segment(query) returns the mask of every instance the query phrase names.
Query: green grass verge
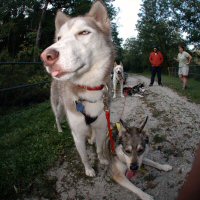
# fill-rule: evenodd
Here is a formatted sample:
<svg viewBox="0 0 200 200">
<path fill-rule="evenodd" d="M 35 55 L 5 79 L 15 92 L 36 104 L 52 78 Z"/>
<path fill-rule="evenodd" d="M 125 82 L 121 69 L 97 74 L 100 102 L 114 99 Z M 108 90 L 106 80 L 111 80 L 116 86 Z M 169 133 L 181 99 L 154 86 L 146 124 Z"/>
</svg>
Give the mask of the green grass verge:
<svg viewBox="0 0 200 200">
<path fill-rule="evenodd" d="M 67 147 L 69 148 L 73 146 L 73 141 L 68 128 L 66 128 L 62 134 L 58 133 L 54 126 L 55 122 L 54 117 L 49 102 L 45 102 L 22 111 L 5 116 L 0 119 L 0 168 L 0 199 L 16 199 L 21 197 L 20 195 L 28 191 L 30 186 L 36 181 L 42 179 L 44 172 L 55 163 L 59 156 Z"/>
<path fill-rule="evenodd" d="M 168 87 L 172 89 L 178 93 L 178 94 L 182 96 L 186 96 L 188 99 L 188 100 L 196 103 L 200 103 L 200 81 L 198 81 L 192 78 L 189 78 L 189 88 L 186 90 L 182 90 L 182 84 L 178 77 L 170 76 L 166 75 L 162 75 L 162 79 L 163 85 Z M 149 78 L 150 78 L 150 73 L 144 73 L 139 75 L 143 75 Z"/>
</svg>

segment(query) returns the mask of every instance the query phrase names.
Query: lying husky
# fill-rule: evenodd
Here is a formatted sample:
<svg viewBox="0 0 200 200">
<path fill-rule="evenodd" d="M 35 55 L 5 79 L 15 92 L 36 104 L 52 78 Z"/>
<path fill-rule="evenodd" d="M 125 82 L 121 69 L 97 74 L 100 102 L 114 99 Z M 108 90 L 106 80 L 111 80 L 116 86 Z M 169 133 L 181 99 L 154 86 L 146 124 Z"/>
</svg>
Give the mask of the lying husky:
<svg viewBox="0 0 200 200">
<path fill-rule="evenodd" d="M 129 181 L 135 174 L 142 164 L 148 165 L 156 168 L 160 170 L 167 171 L 172 170 L 172 166 L 165 164 L 160 164 L 146 158 L 145 159 L 145 155 L 148 151 L 149 145 L 149 139 L 147 135 L 143 129 L 147 121 L 147 117 L 145 121 L 140 128 L 133 127 L 129 127 L 120 119 L 121 124 L 121 128 L 113 127 L 113 135 L 116 141 L 115 148 L 115 154 L 111 154 L 110 148 L 109 139 L 107 139 L 104 145 L 104 153 L 105 157 L 110 160 L 110 169 L 109 171 L 112 178 L 118 183 L 122 186 L 128 189 L 134 193 L 143 200 L 152 200 L 153 197 L 144 192 L 140 189 L 136 187 L 133 183 Z"/>
<path fill-rule="evenodd" d="M 113 98 L 116 98 L 117 89 L 117 85 L 119 82 L 120 86 L 120 91 L 121 97 L 124 97 L 123 93 L 124 77 L 124 72 L 122 63 L 120 61 L 120 65 L 118 65 L 116 64 L 113 70 L 113 89 L 114 93 Z"/>
<path fill-rule="evenodd" d="M 106 137 L 107 129 L 107 125 L 104 110 L 104 97 L 107 93 L 106 85 L 109 84 L 110 78 L 110 74 L 112 69 L 114 57 L 113 48 L 111 37 L 111 29 L 107 11 L 104 5 L 101 1 L 96 1 L 92 6 L 88 14 L 72 18 L 58 11 L 56 16 L 55 23 L 56 30 L 55 37 L 55 43 L 43 51 L 41 55 L 41 58 L 47 71 L 54 78 L 51 87 L 51 101 L 53 110 L 56 116 L 56 120 L 59 132 L 62 130 L 59 124 L 63 114 L 67 117 L 75 143 L 75 144 L 85 168 L 85 172 L 87 176 L 95 176 L 95 172 L 89 163 L 86 148 L 85 141 L 87 137 L 91 132 L 95 134 L 97 153 L 101 164 L 108 164 L 108 161 L 103 158 L 102 153 L 103 143 Z"/>
</svg>

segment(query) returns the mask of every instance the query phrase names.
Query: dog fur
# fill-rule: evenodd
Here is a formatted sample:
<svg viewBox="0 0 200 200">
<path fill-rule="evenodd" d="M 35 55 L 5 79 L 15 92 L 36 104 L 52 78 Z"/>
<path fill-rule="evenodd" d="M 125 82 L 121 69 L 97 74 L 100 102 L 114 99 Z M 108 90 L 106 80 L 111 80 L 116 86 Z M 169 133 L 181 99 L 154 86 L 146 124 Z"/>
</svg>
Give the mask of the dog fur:
<svg viewBox="0 0 200 200">
<path fill-rule="evenodd" d="M 116 98 L 117 92 L 117 85 L 119 82 L 120 86 L 120 93 L 121 97 L 124 97 L 123 93 L 124 77 L 124 72 L 122 62 L 121 64 L 121 61 L 119 65 L 116 64 L 114 67 L 113 72 L 113 92 L 114 90 L 113 98 Z"/>
<path fill-rule="evenodd" d="M 132 127 L 128 127 L 121 119 L 121 124 L 122 128 L 120 132 L 114 126 L 113 130 L 113 134 L 115 137 L 116 143 L 115 150 L 116 154 L 111 154 L 109 140 L 108 138 L 104 144 L 104 154 L 107 159 L 110 160 L 109 171 L 110 176 L 119 184 L 124 187 L 128 189 L 135 194 L 142 200 L 153 200 L 152 196 L 144 192 L 133 184 L 125 175 L 127 171 L 134 173 L 140 168 L 142 164 L 148 165 L 149 166 L 154 167 L 159 170 L 168 171 L 172 170 L 171 166 L 167 164 L 160 164 L 153 161 L 145 157 L 147 153 L 149 148 L 148 141 L 148 136 L 143 129 L 147 121 L 147 117 L 145 121 L 140 128 Z M 118 131 L 116 135 L 116 130 Z"/>
<path fill-rule="evenodd" d="M 89 163 L 86 151 L 86 139 L 91 133 L 95 135 L 96 151 L 101 164 L 108 164 L 108 160 L 104 159 L 102 153 L 103 143 L 106 137 L 107 129 L 107 125 L 104 110 L 103 96 L 108 92 L 105 86 L 104 89 L 96 91 L 90 91 L 80 86 L 94 87 L 102 85 L 110 85 L 110 74 L 112 69 L 114 57 L 113 45 L 111 38 L 111 29 L 107 11 L 101 0 L 94 2 L 88 14 L 72 18 L 64 14 L 60 11 L 57 12 L 55 23 L 56 30 L 55 37 L 55 43 L 43 51 L 41 58 L 48 73 L 50 73 L 53 78 L 51 86 L 51 103 L 53 111 L 56 117 L 56 123 L 59 132 L 63 131 L 60 125 L 63 115 L 67 118 L 75 144 L 85 168 L 86 175 L 91 177 L 95 176 L 95 172 Z M 94 122 L 89 125 L 87 125 L 83 114 L 77 111 L 76 102 L 81 99 L 85 99 L 82 102 L 86 114 L 91 117 L 98 117 Z"/>
</svg>

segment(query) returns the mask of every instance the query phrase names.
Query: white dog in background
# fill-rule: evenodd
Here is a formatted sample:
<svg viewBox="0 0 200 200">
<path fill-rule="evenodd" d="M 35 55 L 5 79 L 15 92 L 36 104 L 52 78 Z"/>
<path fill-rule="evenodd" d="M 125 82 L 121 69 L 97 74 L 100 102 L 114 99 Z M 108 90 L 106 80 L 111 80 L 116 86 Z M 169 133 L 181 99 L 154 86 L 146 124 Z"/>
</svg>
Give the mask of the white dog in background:
<svg viewBox="0 0 200 200">
<path fill-rule="evenodd" d="M 115 64 L 113 71 L 113 87 L 114 93 L 113 98 L 116 98 L 117 92 L 117 85 L 119 82 L 120 86 L 120 91 L 121 97 L 124 97 L 123 92 L 124 79 L 124 75 L 123 64 L 122 65 L 121 61 L 119 65 Z"/>
</svg>

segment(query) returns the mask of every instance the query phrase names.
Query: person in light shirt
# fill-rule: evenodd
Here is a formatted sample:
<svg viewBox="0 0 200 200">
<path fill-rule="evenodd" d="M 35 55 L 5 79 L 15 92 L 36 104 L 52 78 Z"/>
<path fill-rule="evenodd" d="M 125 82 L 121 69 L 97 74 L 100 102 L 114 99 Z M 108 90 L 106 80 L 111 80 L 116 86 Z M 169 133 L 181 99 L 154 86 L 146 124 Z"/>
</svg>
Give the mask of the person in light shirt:
<svg viewBox="0 0 200 200">
<path fill-rule="evenodd" d="M 179 67 L 178 74 L 183 85 L 183 90 L 187 89 L 188 85 L 188 81 L 189 67 L 190 62 L 191 64 L 192 57 L 189 53 L 185 51 L 185 47 L 183 45 L 179 45 L 178 47 L 179 51 L 177 58 L 175 60 L 179 63 Z"/>
</svg>

